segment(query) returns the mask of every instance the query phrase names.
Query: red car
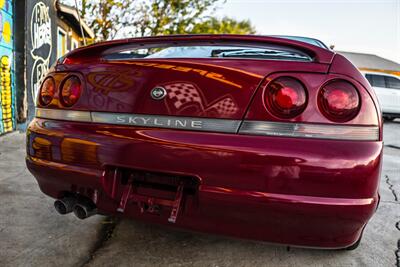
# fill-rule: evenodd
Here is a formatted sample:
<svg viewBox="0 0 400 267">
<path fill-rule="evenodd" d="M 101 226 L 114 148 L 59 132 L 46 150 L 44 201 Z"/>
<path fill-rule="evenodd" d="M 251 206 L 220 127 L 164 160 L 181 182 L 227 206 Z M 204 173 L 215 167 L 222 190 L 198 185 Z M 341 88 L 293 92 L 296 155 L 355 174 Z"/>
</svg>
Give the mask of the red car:
<svg viewBox="0 0 400 267">
<path fill-rule="evenodd" d="M 36 115 L 27 132 L 27 165 L 44 193 L 56 199 L 55 207 L 60 214 L 74 212 L 81 220 L 97 213 L 133 218 L 194 230 L 298 246 L 353 249 L 358 246 L 364 228 L 378 206 L 379 199 L 378 188 L 382 159 L 382 123 L 377 98 L 363 75 L 344 57 L 324 47 L 293 39 L 263 36 L 217 35 L 187 35 L 138 38 L 101 43 L 75 50 L 59 60 L 46 77 L 38 93 Z"/>
</svg>

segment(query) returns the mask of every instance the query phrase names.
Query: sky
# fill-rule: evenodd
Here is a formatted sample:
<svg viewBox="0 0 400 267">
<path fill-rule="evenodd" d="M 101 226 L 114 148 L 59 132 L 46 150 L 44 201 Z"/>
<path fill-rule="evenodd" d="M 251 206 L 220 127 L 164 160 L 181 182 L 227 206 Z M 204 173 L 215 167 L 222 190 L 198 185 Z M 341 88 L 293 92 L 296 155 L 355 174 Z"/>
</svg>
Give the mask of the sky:
<svg viewBox="0 0 400 267">
<path fill-rule="evenodd" d="M 342 51 L 369 53 L 374 54 L 391 60 L 400 63 L 400 0 L 226 0 L 222 0 L 213 16 L 220 17 L 226 16 L 235 18 L 240 20 L 249 19 L 255 27 L 258 34 L 271 35 L 288 35 L 312 37 L 319 39 L 329 46 L 334 44 L 335 50 Z M 65 0 L 63 1 L 72 4 L 74 0 Z"/>
<path fill-rule="evenodd" d="M 375 54 L 391 60 L 400 63 L 400 0 L 292 0 L 227 0 L 225 4 L 220 4 L 214 15 L 218 17 L 227 16 L 242 20 L 249 19 L 256 28 L 257 33 L 268 35 L 290 35 L 311 37 L 319 39 L 329 46 L 335 44 L 335 50 Z"/>
</svg>

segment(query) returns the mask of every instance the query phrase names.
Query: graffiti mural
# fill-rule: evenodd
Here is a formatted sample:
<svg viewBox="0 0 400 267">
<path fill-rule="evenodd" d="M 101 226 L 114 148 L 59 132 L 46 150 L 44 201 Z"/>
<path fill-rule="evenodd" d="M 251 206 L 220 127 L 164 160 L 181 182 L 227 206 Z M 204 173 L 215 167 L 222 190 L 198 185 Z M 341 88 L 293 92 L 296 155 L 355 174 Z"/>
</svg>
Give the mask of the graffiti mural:
<svg viewBox="0 0 400 267">
<path fill-rule="evenodd" d="M 0 76 L 0 134 L 9 132 L 15 129 L 15 91 L 13 78 L 14 74 L 13 54 L 13 31 L 12 33 L 13 25 L 13 8 L 11 0 L 0 0 Z"/>
<path fill-rule="evenodd" d="M 31 0 L 25 1 L 26 5 L 26 30 L 25 34 L 26 42 L 26 88 L 28 109 L 27 116 L 27 122 L 33 119 L 35 113 L 35 109 L 37 92 L 39 91 L 41 83 L 48 72 L 51 65 L 56 61 L 57 47 L 57 15 L 54 0 Z"/>
<path fill-rule="evenodd" d="M 41 83 L 43 79 L 49 70 L 51 53 L 52 49 L 52 24 L 49 10 L 49 6 L 42 2 L 37 2 L 32 10 L 31 17 L 31 22 L 30 27 L 31 33 L 31 48 L 30 52 L 32 57 L 34 61 L 31 73 L 31 94 L 33 103 L 37 102 L 36 101 L 36 94 L 39 89 Z"/>
</svg>

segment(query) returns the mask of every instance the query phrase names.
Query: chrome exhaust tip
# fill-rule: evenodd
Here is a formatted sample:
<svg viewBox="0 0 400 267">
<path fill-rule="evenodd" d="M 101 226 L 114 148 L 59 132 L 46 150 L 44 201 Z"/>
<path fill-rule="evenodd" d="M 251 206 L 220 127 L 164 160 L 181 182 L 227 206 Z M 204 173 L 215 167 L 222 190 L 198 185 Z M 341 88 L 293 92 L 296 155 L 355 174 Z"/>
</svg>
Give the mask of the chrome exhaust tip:
<svg viewBox="0 0 400 267">
<path fill-rule="evenodd" d="M 72 212 L 77 201 L 76 198 L 68 197 L 65 198 L 56 200 L 54 203 L 55 210 L 60 214 L 63 215 L 67 214 Z"/>
<path fill-rule="evenodd" d="M 76 217 L 82 220 L 97 214 L 97 209 L 94 204 L 88 203 L 78 203 L 74 205 L 73 211 Z"/>
</svg>

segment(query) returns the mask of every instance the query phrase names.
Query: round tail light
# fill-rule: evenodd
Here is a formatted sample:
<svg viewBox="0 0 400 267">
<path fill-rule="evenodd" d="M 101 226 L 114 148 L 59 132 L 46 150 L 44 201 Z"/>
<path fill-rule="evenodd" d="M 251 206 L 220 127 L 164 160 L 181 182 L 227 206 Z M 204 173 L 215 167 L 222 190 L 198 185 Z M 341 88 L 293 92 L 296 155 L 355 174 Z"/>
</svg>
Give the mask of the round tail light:
<svg viewBox="0 0 400 267">
<path fill-rule="evenodd" d="M 350 120 L 354 118 L 358 113 L 360 106 L 360 98 L 357 89 L 350 83 L 346 81 L 340 80 L 335 80 L 330 82 L 323 86 L 319 92 L 318 98 L 318 102 L 319 108 L 326 118 L 332 121 L 339 122 L 345 122 Z"/>
<path fill-rule="evenodd" d="M 41 88 L 39 92 L 39 101 L 40 105 L 45 106 L 49 105 L 53 99 L 55 94 L 55 82 L 53 78 L 49 77 L 50 78 L 46 78 L 42 84 Z"/>
<path fill-rule="evenodd" d="M 65 81 L 64 82 L 61 91 L 61 98 L 60 96 L 61 101 L 64 106 L 69 107 L 73 106 L 78 100 L 81 94 L 82 89 L 82 85 L 80 80 L 79 78 L 75 76 L 71 76 Z"/>
<path fill-rule="evenodd" d="M 270 110 L 272 114 L 278 117 L 283 118 L 293 118 L 299 115 L 303 112 L 306 107 L 307 103 L 307 93 L 305 88 L 302 83 L 295 79 L 290 77 L 279 77 L 269 83 L 266 89 L 265 101 L 268 109 Z"/>
</svg>

